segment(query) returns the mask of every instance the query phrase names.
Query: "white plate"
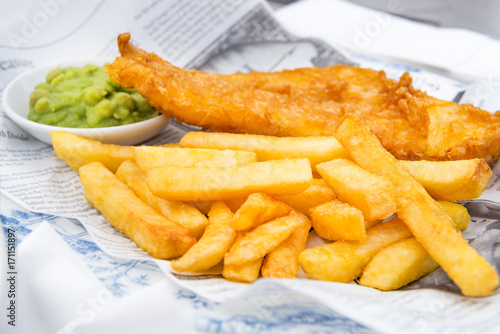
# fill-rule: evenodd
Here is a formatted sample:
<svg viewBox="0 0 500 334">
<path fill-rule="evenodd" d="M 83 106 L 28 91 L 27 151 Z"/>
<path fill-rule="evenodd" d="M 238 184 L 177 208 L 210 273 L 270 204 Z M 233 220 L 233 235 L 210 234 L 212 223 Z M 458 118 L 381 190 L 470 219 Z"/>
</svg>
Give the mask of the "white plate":
<svg viewBox="0 0 500 334">
<path fill-rule="evenodd" d="M 111 127 L 97 128 L 73 128 L 53 126 L 38 123 L 27 119 L 29 108 L 29 96 L 37 84 L 44 82 L 47 74 L 58 66 L 63 67 L 73 66 L 78 67 L 88 64 L 103 65 L 109 61 L 109 59 L 96 58 L 94 59 L 86 59 L 71 61 L 54 65 L 48 65 L 40 67 L 24 73 L 12 81 L 6 88 L 3 94 L 3 106 L 8 117 L 29 134 L 41 141 L 52 145 L 50 134 L 53 131 L 66 131 L 92 139 L 98 140 L 104 143 L 109 143 L 121 145 L 135 145 L 151 138 L 161 132 L 170 123 L 170 118 L 163 115 L 147 120 L 131 124 Z"/>
</svg>

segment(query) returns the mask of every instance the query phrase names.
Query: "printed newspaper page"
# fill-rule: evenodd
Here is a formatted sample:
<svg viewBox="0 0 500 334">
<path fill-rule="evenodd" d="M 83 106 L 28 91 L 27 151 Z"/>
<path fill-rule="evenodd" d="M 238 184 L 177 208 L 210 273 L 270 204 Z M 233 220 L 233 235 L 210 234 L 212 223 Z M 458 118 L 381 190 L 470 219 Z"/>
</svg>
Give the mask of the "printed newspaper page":
<svg viewBox="0 0 500 334">
<path fill-rule="evenodd" d="M 18 75 L 37 66 L 80 58 L 103 57 L 111 60 L 118 55 L 116 37 L 125 30 L 131 33 L 133 42 L 141 48 L 155 53 L 181 67 L 223 73 L 258 71 L 270 71 L 309 66 L 326 66 L 338 63 L 353 64 L 385 70 L 390 77 L 398 77 L 405 71 L 409 71 L 415 79 L 416 86 L 439 98 L 458 101 L 468 87 L 459 82 L 424 71 L 336 50 L 320 40 L 296 38 L 281 27 L 266 3 L 254 0 L 196 2 L 176 1 L 149 1 L 133 2 L 121 7 L 122 1 L 94 1 L 85 4 L 52 2 L 50 7 L 34 1 L 30 10 L 25 8 L 13 14 L 25 19 L 0 24 L 0 90 L 4 90 L 7 84 Z M 38 141 L 15 125 L 0 108 L 0 153 L 2 157 L 0 174 L 1 192 L 28 210 L 78 219 L 100 247 L 108 253 L 117 257 L 150 259 L 152 258 L 121 233 L 116 230 L 85 201 L 78 174 L 55 157 L 51 146 Z M 425 324 L 429 330 L 466 328 L 500 311 L 500 302 L 497 296 L 471 300 L 458 294 L 457 289 L 442 270 L 437 271 L 403 290 L 391 293 L 382 293 L 353 284 L 339 284 L 313 281 L 300 274 L 303 279 L 276 283 L 307 295 L 361 322 L 385 332 L 403 332 L 418 309 L 420 316 L 432 320 Z M 498 224 L 498 208 L 500 201 L 500 169 L 497 163 L 488 189 L 471 212 L 475 213 L 465 236 L 487 260 L 500 266 L 500 254 L 495 249 L 500 231 Z M 166 275 L 181 285 L 203 296 L 219 302 L 237 298 L 261 287 L 261 283 L 249 285 L 230 282 L 221 278 L 220 272 L 208 272 L 201 275 L 185 275 L 172 272 L 168 261 L 156 261 Z M 163 133 L 144 144 L 151 145 L 179 141 L 184 134 L 197 128 L 173 122 Z M 434 310 L 420 308 L 436 300 L 445 301 L 439 318 L 434 319 Z M 455 308 L 470 313 L 468 317 L 455 318 L 450 316 Z M 119 8 L 122 15 L 110 15 Z M 385 317 L 376 317 L 377 312 L 383 312 Z M 435 290 L 421 289 L 434 286 Z"/>
</svg>

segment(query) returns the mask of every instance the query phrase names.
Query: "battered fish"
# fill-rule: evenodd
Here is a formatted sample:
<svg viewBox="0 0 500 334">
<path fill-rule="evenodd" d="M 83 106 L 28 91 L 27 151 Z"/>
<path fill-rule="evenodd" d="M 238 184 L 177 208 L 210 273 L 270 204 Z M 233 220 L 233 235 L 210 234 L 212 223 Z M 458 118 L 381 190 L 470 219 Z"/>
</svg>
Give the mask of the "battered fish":
<svg viewBox="0 0 500 334">
<path fill-rule="evenodd" d="M 458 159 L 481 158 L 491 162 L 500 155 L 500 111 L 494 115 L 468 104 L 462 105 L 434 98 L 412 86 L 412 79 L 407 72 L 398 81 L 386 78 L 385 72 L 344 65 L 338 65 L 325 68 L 304 68 L 270 73 L 254 72 L 243 74 L 224 75 L 178 68 L 154 54 L 145 52 L 130 43 L 130 34 L 124 33 L 117 38 L 121 55 L 106 70 L 112 80 L 126 87 L 134 88 L 161 112 L 182 122 L 220 132 L 261 134 L 281 136 L 304 136 L 333 135 L 341 117 L 345 114 L 353 114 L 367 126 L 393 155 L 400 159 L 454 160 Z"/>
</svg>

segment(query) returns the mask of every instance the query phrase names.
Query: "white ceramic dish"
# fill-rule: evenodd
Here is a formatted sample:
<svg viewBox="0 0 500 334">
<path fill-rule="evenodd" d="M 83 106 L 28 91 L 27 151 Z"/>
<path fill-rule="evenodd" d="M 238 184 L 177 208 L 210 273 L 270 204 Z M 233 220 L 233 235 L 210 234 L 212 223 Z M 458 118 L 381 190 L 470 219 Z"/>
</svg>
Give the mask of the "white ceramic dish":
<svg viewBox="0 0 500 334">
<path fill-rule="evenodd" d="M 62 67 L 73 66 L 82 66 L 89 64 L 102 65 L 109 61 L 109 59 L 85 59 L 65 62 L 60 64 L 43 66 L 24 73 L 15 79 L 8 85 L 4 91 L 2 100 L 5 111 L 9 118 L 25 131 L 42 142 L 52 144 L 50 133 L 53 131 L 66 131 L 92 139 L 98 140 L 104 143 L 109 143 L 121 145 L 135 145 L 151 138 L 161 132 L 170 123 L 170 118 L 162 115 L 148 120 L 132 124 L 111 127 L 86 129 L 84 128 L 72 128 L 53 126 L 38 123 L 27 119 L 29 108 L 29 97 L 34 88 L 37 84 L 45 81 L 45 77 L 50 71 L 58 66 Z"/>
</svg>

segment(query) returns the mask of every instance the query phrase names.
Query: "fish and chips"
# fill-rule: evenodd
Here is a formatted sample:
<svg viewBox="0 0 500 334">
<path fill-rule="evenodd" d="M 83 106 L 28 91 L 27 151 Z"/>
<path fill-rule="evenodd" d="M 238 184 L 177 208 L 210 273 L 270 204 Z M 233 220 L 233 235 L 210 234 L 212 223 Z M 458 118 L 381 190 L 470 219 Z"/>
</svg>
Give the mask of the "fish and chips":
<svg viewBox="0 0 500 334">
<path fill-rule="evenodd" d="M 395 290 L 441 267 L 467 296 L 482 296 L 492 293 L 500 283 L 495 268 L 476 252 L 460 234 L 471 220 L 464 206 L 453 202 L 478 198 L 485 189 L 492 174 L 489 164 L 500 155 L 500 117 L 471 106 L 436 99 L 414 88 L 407 73 L 398 82 L 387 78 L 383 72 L 342 65 L 325 68 L 307 68 L 278 72 L 223 75 L 177 68 L 154 54 L 145 52 L 131 44 L 129 33 L 117 37 L 121 54 L 106 70 L 112 80 L 139 91 L 159 112 L 212 131 L 189 132 L 177 143 L 154 147 L 109 145 L 63 132 L 52 133 L 55 154 L 80 174 L 86 198 L 110 223 L 153 257 L 170 260 L 172 269 L 179 272 L 200 272 L 218 267 L 224 279 L 249 283 L 261 277 L 295 278 L 301 267 L 308 278 L 339 282 L 349 282 L 358 278 L 360 284 L 383 290 Z M 319 236 L 325 242 L 320 246 L 306 249 L 306 240 Z"/>
</svg>

